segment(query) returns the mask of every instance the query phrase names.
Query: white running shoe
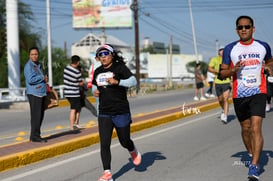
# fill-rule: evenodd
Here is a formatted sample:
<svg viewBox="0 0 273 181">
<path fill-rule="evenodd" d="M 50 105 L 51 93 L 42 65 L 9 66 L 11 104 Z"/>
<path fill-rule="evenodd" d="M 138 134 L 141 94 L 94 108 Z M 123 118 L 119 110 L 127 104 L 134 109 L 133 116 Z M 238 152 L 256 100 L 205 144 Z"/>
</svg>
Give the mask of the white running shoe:
<svg viewBox="0 0 273 181">
<path fill-rule="evenodd" d="M 271 109 L 271 105 L 267 103 L 266 106 L 266 112 L 269 112 Z"/>
<path fill-rule="evenodd" d="M 199 101 L 199 99 L 196 95 L 193 99 L 195 101 Z"/>
<path fill-rule="evenodd" d="M 221 120 L 225 125 L 227 122 L 227 117 L 223 112 L 221 115 Z"/>
<path fill-rule="evenodd" d="M 205 96 L 208 97 L 210 96 L 210 94 L 206 93 L 205 92 Z"/>
<path fill-rule="evenodd" d="M 216 96 L 214 94 L 210 94 L 209 97 L 214 98 Z"/>
<path fill-rule="evenodd" d="M 202 96 L 201 98 L 200 96 L 200 100 L 208 100 L 206 98 Z"/>
</svg>

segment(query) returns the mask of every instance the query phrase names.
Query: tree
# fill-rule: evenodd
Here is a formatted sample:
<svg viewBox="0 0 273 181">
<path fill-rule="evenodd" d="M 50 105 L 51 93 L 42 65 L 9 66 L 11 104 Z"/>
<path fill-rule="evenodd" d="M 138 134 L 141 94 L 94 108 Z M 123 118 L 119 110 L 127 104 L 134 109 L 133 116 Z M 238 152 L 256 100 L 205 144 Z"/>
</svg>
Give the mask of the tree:
<svg viewBox="0 0 273 181">
<path fill-rule="evenodd" d="M 33 46 L 36 46 L 41 47 L 40 35 L 36 33 L 32 33 L 31 30 L 32 27 L 30 22 L 35 20 L 32 12 L 30 6 L 19 1 L 18 7 L 19 29 L 19 41 L 20 55 L 21 85 L 25 81 L 21 80 L 23 79 L 22 72 L 24 64 L 28 58 L 28 49 Z M 0 88 L 4 88 L 8 87 L 8 75 L 7 54 L 6 33 L 6 1 L 4 0 L 0 0 L 0 55 Z"/>
<path fill-rule="evenodd" d="M 52 65 L 53 85 L 62 85 L 63 83 L 63 71 L 66 65 L 70 64 L 71 62 L 72 61 L 68 58 L 66 58 L 64 50 L 63 50 L 60 48 L 52 48 Z M 48 69 L 48 53 L 47 47 L 40 51 L 39 62 L 42 64 L 44 73 L 47 73 Z M 87 64 L 85 62 L 87 61 L 81 61 L 82 73 L 83 78 L 89 77 L 88 76 L 88 72 L 89 68 Z"/>
<path fill-rule="evenodd" d="M 0 71 L 0 88 L 3 87 L 8 84 L 8 76 L 7 61 L 6 56 L 7 58 L 6 45 L 6 27 L 5 8 L 5 4 L 3 0 L 0 0 L 0 43 Z"/>
<path fill-rule="evenodd" d="M 65 66 L 70 63 L 70 60 L 65 58 L 65 52 L 60 48 L 52 48 L 52 72 L 53 78 L 52 76 L 53 82 L 52 80 L 53 85 L 59 85 L 63 84 L 63 71 Z M 47 75 L 48 69 L 48 51 L 47 47 L 43 49 L 40 52 L 39 60 L 42 65 L 43 65 L 44 73 L 46 73 Z"/>
<path fill-rule="evenodd" d="M 31 30 L 35 28 L 31 25 L 31 22 L 35 22 L 34 16 L 31 10 L 30 5 L 25 4 L 21 2 L 20 1 L 18 6 L 19 26 L 19 31 L 20 43 L 19 41 L 20 46 L 20 50 L 29 50 L 31 47 L 36 46 L 40 48 L 41 48 L 41 35 L 40 35 L 36 33 L 32 33 L 32 31 Z"/>
<path fill-rule="evenodd" d="M 140 51 L 143 52 L 147 52 L 153 54 L 155 53 L 152 45 L 150 45 L 146 48 L 144 48 Z"/>
<path fill-rule="evenodd" d="M 25 79 L 23 71 L 25 63 L 29 60 L 29 55 L 28 51 L 31 47 L 36 46 L 40 49 L 40 53 L 39 60 L 43 66 L 44 73 L 47 73 L 48 68 L 48 54 L 47 47 L 42 48 L 41 40 L 42 36 L 40 34 L 32 32 L 33 27 L 30 23 L 35 21 L 34 16 L 29 5 L 19 2 L 18 8 L 19 18 L 19 36 L 20 58 L 20 82 L 22 87 L 25 87 Z M 0 88 L 4 88 L 8 87 L 8 77 L 7 58 L 7 54 L 6 43 L 2 43 L 6 41 L 6 21 L 5 0 L 0 0 L 0 61 Z M 65 52 L 60 48 L 52 48 L 52 65 L 53 85 L 59 85 L 63 84 L 63 71 L 65 66 L 70 63 L 70 59 L 66 59 Z M 88 77 L 88 68 L 86 64 L 82 64 L 83 70 L 83 77 Z"/>
<path fill-rule="evenodd" d="M 191 61 L 193 62 L 190 62 L 186 64 L 186 68 L 189 73 L 195 73 L 196 61 Z M 201 66 L 201 70 L 204 75 L 206 75 L 207 70 L 208 68 L 208 64 L 202 61 L 200 62 Z"/>
</svg>

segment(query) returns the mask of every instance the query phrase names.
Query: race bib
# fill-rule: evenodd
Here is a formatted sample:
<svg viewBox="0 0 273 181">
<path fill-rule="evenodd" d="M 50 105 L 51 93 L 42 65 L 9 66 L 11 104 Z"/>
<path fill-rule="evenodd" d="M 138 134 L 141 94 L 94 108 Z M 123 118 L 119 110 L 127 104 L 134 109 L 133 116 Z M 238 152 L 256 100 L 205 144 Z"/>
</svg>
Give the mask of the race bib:
<svg viewBox="0 0 273 181">
<path fill-rule="evenodd" d="M 259 86 L 261 83 L 261 78 L 259 74 L 245 74 L 247 75 L 243 75 L 242 78 L 243 82 L 245 86 L 250 87 Z"/>
<path fill-rule="evenodd" d="M 113 77 L 113 73 L 111 72 L 104 72 L 106 73 L 102 73 L 98 74 L 97 78 L 96 79 L 97 85 L 100 86 L 105 86 L 110 84 L 107 82 L 108 77 L 109 78 L 112 78 Z"/>
</svg>

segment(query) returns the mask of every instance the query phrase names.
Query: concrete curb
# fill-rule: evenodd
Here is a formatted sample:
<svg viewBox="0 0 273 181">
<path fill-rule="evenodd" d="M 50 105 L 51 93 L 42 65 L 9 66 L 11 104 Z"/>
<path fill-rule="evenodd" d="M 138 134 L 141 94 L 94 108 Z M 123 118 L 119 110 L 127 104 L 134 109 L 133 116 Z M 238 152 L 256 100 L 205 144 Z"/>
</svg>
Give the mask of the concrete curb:
<svg viewBox="0 0 273 181">
<path fill-rule="evenodd" d="M 28 101 L 24 101 L 22 102 L 14 102 L 0 103 L 0 109 L 29 109 L 29 105 Z M 59 103 L 57 107 L 65 107 L 70 105 L 70 104 L 66 98 L 59 100 Z M 91 96 L 86 98 L 92 103 L 95 103 L 96 101 L 95 97 Z"/>
<path fill-rule="evenodd" d="M 59 104 L 58 107 L 63 107 L 71 105 L 70 104 L 67 99 L 61 99 L 63 100 L 59 100 Z M 95 103 L 96 101 L 95 97 L 91 96 L 86 98 L 92 103 Z"/>
<path fill-rule="evenodd" d="M 95 144 L 99 142 L 99 133 L 94 133 L 89 135 L 83 136 L 58 143 L 57 143 L 39 148 L 37 148 L 22 152 L 5 156 L 0 158 L 0 172 L 6 170 L 22 166 L 62 154 L 66 153 L 85 147 Z M 135 123 L 131 124 L 131 132 L 136 132 L 142 130 L 171 122 L 180 119 L 202 113 L 202 112 L 217 108 L 219 106 L 218 102 L 214 102 L 209 104 L 204 105 L 197 108 L 184 108 L 184 112 L 181 106 L 181 112 L 177 112 L 162 116 L 150 119 Z M 116 133 L 114 132 L 112 137 L 116 137 Z M 61 105 L 66 104 L 62 103 Z"/>
</svg>

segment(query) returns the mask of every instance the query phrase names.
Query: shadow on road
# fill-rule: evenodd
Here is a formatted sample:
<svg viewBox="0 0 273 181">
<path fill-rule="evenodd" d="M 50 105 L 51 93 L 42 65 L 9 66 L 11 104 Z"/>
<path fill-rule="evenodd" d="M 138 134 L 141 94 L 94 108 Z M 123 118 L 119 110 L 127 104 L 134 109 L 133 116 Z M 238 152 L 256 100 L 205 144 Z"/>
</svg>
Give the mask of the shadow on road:
<svg viewBox="0 0 273 181">
<path fill-rule="evenodd" d="M 227 116 L 227 124 L 237 119 L 236 115 L 231 114 Z M 220 113 L 219 116 L 217 117 L 220 121 L 221 118 Z"/>
<path fill-rule="evenodd" d="M 265 166 L 268 164 L 269 158 L 273 158 L 273 151 L 269 150 L 263 150 L 261 153 L 261 154 L 259 162 L 259 174 L 261 175 L 265 170 Z M 231 156 L 231 157 L 235 157 L 240 158 L 240 160 L 241 164 L 245 166 L 246 167 L 248 167 L 251 162 L 251 158 L 249 156 L 247 151 L 242 151 L 244 152 L 239 152 Z"/>
<path fill-rule="evenodd" d="M 46 137 L 44 137 L 48 140 L 56 138 L 61 137 L 72 134 L 77 134 L 81 133 L 81 130 L 79 129 L 77 130 L 71 130 L 58 133 L 50 135 L 51 136 Z"/>
<path fill-rule="evenodd" d="M 116 179 L 121 176 L 125 173 L 132 169 L 135 169 L 135 171 L 142 172 L 146 171 L 148 168 L 149 167 L 154 164 L 155 160 L 163 160 L 167 158 L 164 156 L 159 152 L 148 152 L 143 154 L 142 155 L 142 162 L 139 166 L 135 167 L 132 162 L 131 158 L 129 159 L 129 163 L 128 163 L 125 165 L 118 171 L 114 174 L 113 173 L 113 178 Z"/>
<path fill-rule="evenodd" d="M 234 115 L 228 115 L 227 118 L 228 123 L 235 120 L 237 117 Z"/>
</svg>

